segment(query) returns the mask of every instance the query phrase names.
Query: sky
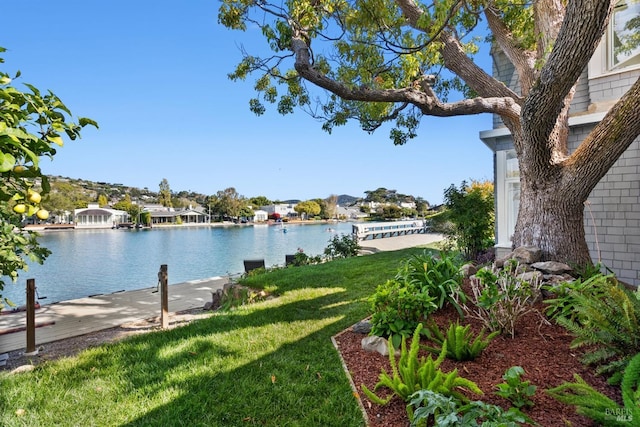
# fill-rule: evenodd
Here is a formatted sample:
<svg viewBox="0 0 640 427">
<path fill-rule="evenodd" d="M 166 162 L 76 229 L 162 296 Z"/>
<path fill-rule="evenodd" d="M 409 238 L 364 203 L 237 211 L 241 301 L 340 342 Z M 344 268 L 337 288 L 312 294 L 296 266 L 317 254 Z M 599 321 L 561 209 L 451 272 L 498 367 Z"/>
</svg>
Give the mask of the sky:
<svg viewBox="0 0 640 427">
<path fill-rule="evenodd" d="M 492 152 L 478 139 L 479 132 L 493 126 L 489 115 L 448 118 L 423 118 L 416 137 L 404 146 L 393 146 L 387 128 L 368 135 L 354 122 L 326 133 L 319 122 L 300 110 L 283 117 L 272 108 L 260 117 L 249 111 L 249 100 L 254 96 L 253 77 L 234 83 L 227 76 L 241 59 L 241 47 L 257 55 L 269 53 L 259 30 L 229 31 L 216 21 L 220 1 L 115 0 L 98 2 L 73 0 L 35 0 L 13 2 L 3 8 L 3 23 L 0 29 L 0 46 L 7 49 L 0 69 L 12 75 L 19 69 L 23 75 L 12 84 L 22 90 L 25 82 L 58 95 L 76 118 L 85 116 L 97 121 L 100 129 L 84 128 L 81 140 L 67 141 L 52 160 L 40 163 L 44 174 L 119 184 L 158 191 L 160 182 L 166 178 L 172 191 L 192 191 L 209 195 L 233 186 L 244 197 L 265 196 L 271 200 L 310 199 L 345 194 L 358 197 L 381 187 L 422 198 L 435 205 L 442 202 L 444 189 L 464 181 L 493 179 Z M 488 64 L 488 52 L 481 52 Z"/>
</svg>

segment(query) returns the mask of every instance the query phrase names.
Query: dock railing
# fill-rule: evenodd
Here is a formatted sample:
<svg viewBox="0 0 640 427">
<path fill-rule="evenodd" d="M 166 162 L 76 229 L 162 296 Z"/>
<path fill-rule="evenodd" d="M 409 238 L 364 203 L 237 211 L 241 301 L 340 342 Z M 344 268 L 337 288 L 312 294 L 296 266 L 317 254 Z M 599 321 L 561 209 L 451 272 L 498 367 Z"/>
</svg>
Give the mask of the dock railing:
<svg viewBox="0 0 640 427">
<path fill-rule="evenodd" d="M 425 220 L 408 220 L 406 221 L 374 222 L 354 224 L 352 227 L 353 236 L 358 240 L 376 239 L 381 238 L 393 237 L 410 234 L 427 233 L 427 225 Z"/>
</svg>

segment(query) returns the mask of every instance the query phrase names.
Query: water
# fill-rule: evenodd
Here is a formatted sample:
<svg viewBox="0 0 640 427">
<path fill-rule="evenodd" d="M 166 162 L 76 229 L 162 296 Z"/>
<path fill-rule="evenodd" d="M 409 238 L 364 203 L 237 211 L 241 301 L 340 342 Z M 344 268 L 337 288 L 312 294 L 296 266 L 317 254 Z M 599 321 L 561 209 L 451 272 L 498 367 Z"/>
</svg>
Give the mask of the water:
<svg viewBox="0 0 640 427">
<path fill-rule="evenodd" d="M 26 279 L 34 278 L 41 304 L 45 304 L 88 296 L 157 286 L 157 275 L 161 264 L 168 264 L 169 284 L 218 276 L 235 275 L 244 272 L 243 259 L 264 259 L 266 266 L 285 265 L 285 254 L 294 254 L 301 247 L 308 256 L 321 255 L 333 236 L 351 233 L 352 223 L 336 223 L 329 226 L 327 224 L 272 226 L 202 227 L 172 227 L 143 230 L 85 230 L 44 232 L 38 241 L 52 252 L 43 265 L 32 264 L 27 272 L 21 272 L 18 282 L 14 284 L 8 278 L 1 294 L 19 305 L 25 304 Z"/>
</svg>

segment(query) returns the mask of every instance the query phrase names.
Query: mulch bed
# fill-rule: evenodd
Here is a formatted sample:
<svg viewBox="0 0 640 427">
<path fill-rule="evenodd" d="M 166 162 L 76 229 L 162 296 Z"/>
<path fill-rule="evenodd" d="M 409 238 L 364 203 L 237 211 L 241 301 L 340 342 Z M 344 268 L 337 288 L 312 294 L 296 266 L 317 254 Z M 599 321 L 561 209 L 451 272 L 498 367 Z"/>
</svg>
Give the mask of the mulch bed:
<svg viewBox="0 0 640 427">
<path fill-rule="evenodd" d="M 546 321 L 542 315 L 543 303 L 537 303 L 535 311 L 524 316 L 519 323 L 515 338 L 501 335 L 494 339 L 475 361 L 457 362 L 446 359 L 440 367 L 446 373 L 458 367 L 459 375 L 477 383 L 483 392 L 483 396 L 467 395 L 472 400 L 480 400 L 509 409 L 510 401 L 495 395 L 496 385 L 504 381 L 502 377 L 509 367 L 520 366 L 526 371 L 523 379 L 538 387 L 533 398 L 534 406 L 523 411 L 542 427 L 570 426 L 593 426 L 593 421 L 575 413 L 575 407 L 563 404 L 544 393 L 545 389 L 557 386 L 566 381 L 572 382 L 575 372 L 596 389 L 617 401 L 621 401 L 619 387 L 608 385 L 605 378 L 595 375 L 592 368 L 584 366 L 581 362 L 582 351 L 569 349 L 573 338 L 564 328 Z M 388 357 L 376 353 L 364 351 L 361 345 L 363 334 L 354 332 L 350 328 L 335 337 L 336 344 L 359 395 L 367 415 L 370 427 L 405 427 L 409 425 L 405 403 L 396 396 L 388 405 L 381 406 L 369 401 L 360 388 L 363 383 L 372 391 L 382 370 L 391 373 Z M 443 329 L 459 318 L 454 308 L 447 308 L 429 316 Z M 462 324 L 470 324 L 475 333 L 481 330 L 481 322 L 467 317 Z M 382 388 L 377 391 L 378 396 L 388 395 L 388 389 Z"/>
</svg>

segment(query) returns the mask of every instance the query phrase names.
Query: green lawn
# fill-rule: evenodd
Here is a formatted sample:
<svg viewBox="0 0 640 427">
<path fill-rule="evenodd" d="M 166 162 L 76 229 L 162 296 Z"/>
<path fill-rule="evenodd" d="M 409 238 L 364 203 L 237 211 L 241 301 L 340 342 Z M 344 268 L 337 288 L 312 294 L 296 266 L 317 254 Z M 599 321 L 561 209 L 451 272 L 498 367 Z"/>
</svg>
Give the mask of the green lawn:
<svg viewBox="0 0 640 427">
<path fill-rule="evenodd" d="M 175 330 L 147 334 L 89 350 L 74 358 L 43 364 L 32 372 L 18 375 L 0 374 L 0 425 L 7 426 L 363 426 L 363 419 L 330 337 L 370 314 L 367 300 L 377 285 L 396 274 L 400 261 L 425 250 L 417 248 L 334 261 L 319 265 L 282 269 L 246 279 L 243 283 L 275 292 L 279 298 L 215 314 Z"/>
</svg>

